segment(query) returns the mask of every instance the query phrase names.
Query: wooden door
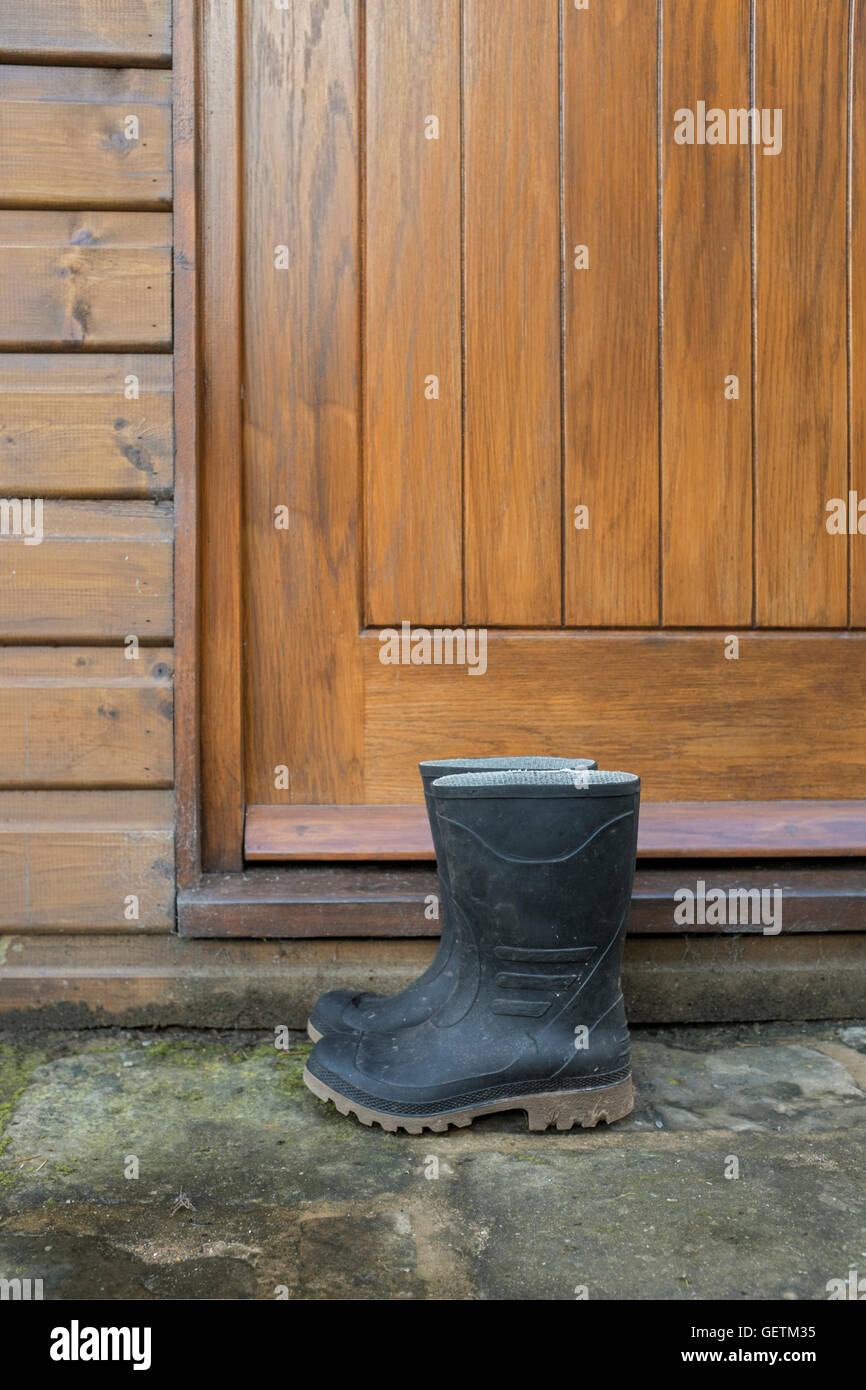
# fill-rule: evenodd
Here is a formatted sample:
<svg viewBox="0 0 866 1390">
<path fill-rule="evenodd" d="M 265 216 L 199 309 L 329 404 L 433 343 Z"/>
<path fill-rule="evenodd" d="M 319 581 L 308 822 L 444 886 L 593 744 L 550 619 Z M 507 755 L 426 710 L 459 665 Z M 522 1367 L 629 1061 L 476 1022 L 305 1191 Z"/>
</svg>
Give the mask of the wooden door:
<svg viewBox="0 0 866 1390">
<path fill-rule="evenodd" d="M 419 805 L 418 758 L 528 752 L 590 755 L 643 776 L 645 853 L 862 853 L 866 747 L 866 507 L 864 293 L 862 14 L 850 30 L 848 0 L 666 0 L 365 0 L 213 1 L 210 46 L 223 62 L 206 102 L 217 132 L 208 145 L 211 318 L 218 325 L 222 267 L 237 268 L 235 335 L 209 349 L 216 384 L 236 365 L 244 399 L 238 437 L 217 429 L 221 401 L 212 382 L 203 467 L 220 527 L 204 534 L 223 588 L 207 597 L 205 644 L 218 653 L 226 622 L 241 630 L 236 688 L 212 678 L 204 770 L 206 868 L 237 865 L 244 822 L 248 859 L 420 853 L 411 814 L 370 836 L 371 813 L 308 809 Z M 468 633 L 470 656 L 456 664 L 436 659 L 435 630 Z"/>
</svg>

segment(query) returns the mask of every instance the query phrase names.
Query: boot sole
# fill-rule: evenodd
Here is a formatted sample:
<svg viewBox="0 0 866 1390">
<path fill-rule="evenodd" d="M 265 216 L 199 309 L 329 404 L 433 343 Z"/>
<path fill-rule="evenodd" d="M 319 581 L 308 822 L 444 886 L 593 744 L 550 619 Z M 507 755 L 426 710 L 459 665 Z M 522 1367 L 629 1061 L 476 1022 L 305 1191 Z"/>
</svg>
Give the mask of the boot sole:
<svg viewBox="0 0 866 1390">
<path fill-rule="evenodd" d="M 314 1027 L 308 1019 L 307 1028 L 307 1034 L 311 1041 L 315 1044 L 322 1038 L 323 1034 Z"/>
<path fill-rule="evenodd" d="M 418 1136 L 426 1129 L 436 1132 L 446 1132 L 450 1126 L 467 1127 L 477 1118 L 489 1114 L 521 1109 L 526 1111 L 529 1131 L 544 1131 L 553 1125 L 560 1131 L 570 1130 L 576 1125 L 586 1128 L 595 1126 L 600 1122 L 612 1123 L 628 1115 L 634 1109 L 634 1092 L 631 1077 L 614 1085 L 593 1090 L 577 1090 L 518 1095 L 489 1103 L 427 1116 L 400 1116 L 370 1109 L 334 1091 L 305 1068 L 303 1078 L 306 1085 L 319 1099 L 332 1102 L 342 1115 L 352 1114 L 367 1127 L 377 1124 L 390 1133 L 402 1130 Z"/>
</svg>

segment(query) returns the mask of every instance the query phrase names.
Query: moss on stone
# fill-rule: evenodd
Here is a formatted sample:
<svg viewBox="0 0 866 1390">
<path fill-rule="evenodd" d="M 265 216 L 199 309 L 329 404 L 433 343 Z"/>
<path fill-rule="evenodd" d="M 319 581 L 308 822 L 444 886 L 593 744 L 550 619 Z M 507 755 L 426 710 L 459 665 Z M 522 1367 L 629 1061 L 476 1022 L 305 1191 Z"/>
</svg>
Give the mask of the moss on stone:
<svg viewBox="0 0 866 1390">
<path fill-rule="evenodd" d="M 303 1054 L 283 1052 L 276 1053 L 274 1063 L 276 1082 L 278 1089 L 288 1095 L 296 1095 L 304 1092 L 306 1088 L 302 1078 L 308 1050 L 304 1050 Z"/>
<path fill-rule="evenodd" d="M 195 1042 L 185 1039 L 167 1038 L 147 1044 L 142 1049 L 144 1060 L 150 1062 L 157 1060 L 168 1060 L 177 1064 L 197 1066 L 206 1061 L 218 1051 L 211 1042 Z"/>
<path fill-rule="evenodd" d="M 46 1053 L 41 1049 L 2 1043 L 0 1047 L 0 1165 L 2 1165 L 2 1156 L 11 1142 L 11 1136 L 5 1134 L 5 1130 L 18 1099 L 26 1089 L 32 1074 L 46 1059 Z M 0 1166 L 0 1186 L 10 1186 L 21 1175 L 16 1169 Z"/>
</svg>

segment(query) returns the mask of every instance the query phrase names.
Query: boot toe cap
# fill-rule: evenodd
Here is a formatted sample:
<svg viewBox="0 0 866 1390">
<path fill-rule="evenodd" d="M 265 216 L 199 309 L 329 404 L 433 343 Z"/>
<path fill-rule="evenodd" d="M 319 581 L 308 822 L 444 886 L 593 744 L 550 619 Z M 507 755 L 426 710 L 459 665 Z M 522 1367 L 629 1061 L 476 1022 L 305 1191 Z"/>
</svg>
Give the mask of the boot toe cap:
<svg viewBox="0 0 866 1390">
<path fill-rule="evenodd" d="M 371 1002 L 375 1002 L 378 996 L 361 994 L 349 989 L 331 990 L 321 996 L 315 1005 L 309 1017 L 309 1025 L 322 1037 L 334 1035 L 350 1035 L 362 1028 L 361 1010 Z"/>
<path fill-rule="evenodd" d="M 307 1060 L 307 1070 L 319 1080 L 330 1086 L 337 1086 L 340 1090 L 344 1085 L 357 1086 L 359 1078 L 355 1062 L 359 1039 L 355 1034 L 333 1032 L 322 1037 L 315 1045 Z"/>
<path fill-rule="evenodd" d="M 330 1090 L 332 1099 L 339 1096 L 376 1110 L 381 1109 L 389 1113 L 400 1113 L 408 1105 L 408 1113 L 414 1113 L 419 1102 L 423 1103 L 428 1097 L 437 1098 L 437 1089 L 425 1086 L 417 1068 L 401 1066 L 404 1039 L 401 1033 L 369 1032 L 352 1034 L 334 1034 L 324 1037 L 316 1044 L 307 1060 L 307 1071 Z"/>
<path fill-rule="evenodd" d="M 388 1058 L 399 1057 L 399 1040 L 396 1035 L 372 1033 L 363 1034 L 331 1034 L 322 1038 L 314 1047 L 307 1061 L 307 1069 L 321 1081 L 343 1094 L 363 1098 L 365 1103 L 401 1099 L 406 1087 L 389 1079 Z M 381 1044 L 375 1051 L 378 1065 L 369 1065 L 370 1043 Z"/>
</svg>

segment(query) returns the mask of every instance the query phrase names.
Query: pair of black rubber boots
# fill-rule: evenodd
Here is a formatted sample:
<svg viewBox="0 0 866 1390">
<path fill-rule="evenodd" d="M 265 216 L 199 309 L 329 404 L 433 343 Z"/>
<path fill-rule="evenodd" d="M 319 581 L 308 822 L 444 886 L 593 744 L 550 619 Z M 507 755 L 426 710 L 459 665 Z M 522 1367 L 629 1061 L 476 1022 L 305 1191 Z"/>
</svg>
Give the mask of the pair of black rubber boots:
<svg viewBox="0 0 866 1390">
<path fill-rule="evenodd" d="M 439 875 L 441 943 L 433 962 L 419 979 L 395 997 L 335 990 L 318 999 L 307 1028 L 315 1044 L 303 1077 L 312 1092 L 366 1123 L 415 1133 L 471 1124 L 478 1115 L 524 1108 L 532 1130 L 618 1120 L 633 1109 L 629 1036 L 620 985 L 621 959 L 635 866 L 640 782 L 630 773 L 599 771 L 594 760 L 539 758 L 437 760 L 420 764 Z"/>
</svg>

